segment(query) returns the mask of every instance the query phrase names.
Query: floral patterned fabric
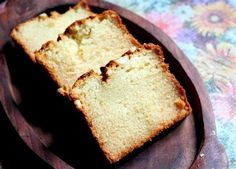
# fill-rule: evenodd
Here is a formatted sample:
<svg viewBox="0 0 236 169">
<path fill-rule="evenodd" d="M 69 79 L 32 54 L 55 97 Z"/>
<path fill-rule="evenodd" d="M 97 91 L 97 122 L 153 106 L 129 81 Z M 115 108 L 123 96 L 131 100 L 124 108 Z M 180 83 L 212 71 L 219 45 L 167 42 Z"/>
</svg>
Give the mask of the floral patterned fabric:
<svg viewBox="0 0 236 169">
<path fill-rule="evenodd" d="M 230 169 L 236 169 L 236 0 L 153 0 L 128 0 L 124 1 L 118 0 L 107 0 L 113 3 L 128 9 L 145 18 L 160 28 L 171 37 L 182 50 L 195 66 L 198 70 L 204 81 L 210 97 L 216 119 L 217 134 L 221 142 L 224 146 L 229 159 L 229 163 Z"/>
</svg>

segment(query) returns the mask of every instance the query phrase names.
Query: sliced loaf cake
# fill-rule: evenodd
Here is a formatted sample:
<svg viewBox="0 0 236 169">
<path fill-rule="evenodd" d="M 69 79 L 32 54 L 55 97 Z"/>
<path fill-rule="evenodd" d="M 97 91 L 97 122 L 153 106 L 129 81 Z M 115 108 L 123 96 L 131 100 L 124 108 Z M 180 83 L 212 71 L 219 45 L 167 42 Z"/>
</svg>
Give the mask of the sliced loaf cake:
<svg viewBox="0 0 236 169">
<path fill-rule="evenodd" d="M 102 74 L 99 75 L 92 70 L 79 78 L 74 85 L 70 93 L 70 96 L 78 110 L 82 112 L 86 119 L 93 134 L 108 160 L 112 163 L 116 162 L 158 134 L 184 118 L 191 112 L 191 108 L 187 100 L 184 89 L 170 72 L 167 64 L 165 64 L 162 52 L 159 46 L 149 44 L 139 48 L 134 52 L 128 52 L 120 58 L 109 62 L 102 70 Z"/>
<path fill-rule="evenodd" d="M 106 11 L 102 13 L 76 22 L 66 29 L 65 33 L 60 35 L 57 41 L 51 41 L 45 44 L 40 50 L 35 53 L 37 62 L 38 62 L 48 71 L 51 76 L 56 82 L 60 88 L 60 93 L 67 93 L 77 79 L 77 78 L 91 69 L 95 70 L 96 72 L 100 72 L 100 67 L 103 66 L 111 60 L 119 57 L 131 48 L 140 46 L 139 42 L 128 32 L 126 28 L 122 23 L 120 18 L 115 12 L 111 11 Z"/>
<path fill-rule="evenodd" d="M 49 16 L 45 13 L 42 14 L 23 23 L 22 23 L 14 28 L 11 33 L 11 37 L 20 45 L 22 46 L 25 51 L 30 57 L 34 62 L 35 60 L 34 51 L 40 49 L 42 45 L 50 40 L 56 40 L 59 34 L 64 32 L 67 27 L 75 21 L 78 20 L 85 18 L 93 14 L 90 10 L 87 4 L 83 1 L 82 1 L 75 6 L 67 11 L 63 14 L 60 14 L 56 12 L 51 12 L 51 16 Z"/>
</svg>

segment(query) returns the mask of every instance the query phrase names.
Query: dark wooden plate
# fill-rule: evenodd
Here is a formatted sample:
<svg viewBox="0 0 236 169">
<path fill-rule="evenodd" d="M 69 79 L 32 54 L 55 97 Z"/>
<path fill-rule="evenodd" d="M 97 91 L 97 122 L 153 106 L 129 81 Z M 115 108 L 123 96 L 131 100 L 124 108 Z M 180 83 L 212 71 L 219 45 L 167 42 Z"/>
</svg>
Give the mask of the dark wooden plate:
<svg viewBox="0 0 236 169">
<path fill-rule="evenodd" d="M 68 6 L 76 2 L 75 0 L 34 1 L 10 0 L 6 3 L 3 2 L 0 8 L 0 44 L 1 48 L 0 57 L 0 98 L 1 104 L 10 121 L 23 140 L 37 155 L 51 166 L 55 168 L 107 168 L 152 169 L 160 168 L 165 169 L 169 168 L 182 169 L 192 168 L 212 169 L 223 169 L 228 167 L 227 158 L 222 145 L 218 141 L 216 136 L 214 116 L 208 96 L 204 88 L 202 80 L 196 70 L 187 58 L 170 38 L 159 29 L 147 21 L 136 15 L 124 9 L 106 2 L 93 0 L 89 2 L 94 12 L 100 12 L 106 9 L 111 9 L 117 11 L 122 17 L 124 22 L 131 33 L 141 42 L 160 44 L 164 51 L 166 62 L 169 63 L 171 70 L 186 90 L 188 98 L 193 109 L 192 114 L 184 120 L 167 131 L 156 137 L 153 141 L 146 144 L 141 148 L 132 153 L 117 164 L 113 165 L 109 165 L 91 135 L 85 122 L 80 113 L 76 112 L 69 101 L 61 96 L 56 91 L 56 86 L 46 74 L 38 65 L 34 65 L 20 48 L 12 42 L 8 34 L 14 26 L 23 21 L 45 11 L 55 10 L 62 12 L 66 10 Z"/>
</svg>

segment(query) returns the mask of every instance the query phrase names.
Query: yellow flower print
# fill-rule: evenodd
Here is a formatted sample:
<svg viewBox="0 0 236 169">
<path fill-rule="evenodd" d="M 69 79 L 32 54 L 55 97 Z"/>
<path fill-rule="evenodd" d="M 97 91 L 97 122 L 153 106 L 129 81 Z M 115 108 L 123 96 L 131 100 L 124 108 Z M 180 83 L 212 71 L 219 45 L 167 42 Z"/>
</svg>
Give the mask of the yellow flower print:
<svg viewBox="0 0 236 169">
<path fill-rule="evenodd" d="M 221 35 L 229 28 L 236 26 L 236 10 L 224 2 L 223 1 L 219 1 L 208 5 L 197 5 L 197 6 L 193 8 L 194 12 L 194 15 L 192 19 L 192 26 L 196 28 L 198 32 L 204 36 L 210 36 L 214 35 L 217 36 Z"/>
<path fill-rule="evenodd" d="M 236 48 L 231 44 L 223 42 L 222 42 L 217 45 L 213 47 L 213 44 L 209 43 L 206 44 L 206 51 L 202 50 L 199 50 L 195 63 L 195 65 L 198 69 L 204 81 L 207 81 L 213 78 L 234 79 L 236 78 Z"/>
</svg>

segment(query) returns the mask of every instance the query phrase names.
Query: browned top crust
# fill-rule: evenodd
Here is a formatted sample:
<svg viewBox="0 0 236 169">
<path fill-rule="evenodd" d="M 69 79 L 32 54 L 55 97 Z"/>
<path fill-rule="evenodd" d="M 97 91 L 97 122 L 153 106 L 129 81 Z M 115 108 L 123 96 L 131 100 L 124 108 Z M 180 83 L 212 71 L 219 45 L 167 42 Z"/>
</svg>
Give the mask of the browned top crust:
<svg viewBox="0 0 236 169">
<path fill-rule="evenodd" d="M 56 11 L 52 11 L 51 10 L 50 15 L 45 14 L 44 16 L 40 16 L 40 15 L 29 19 L 26 21 L 22 23 L 21 23 L 15 27 L 13 29 L 10 34 L 11 38 L 19 45 L 22 47 L 25 52 L 29 55 L 30 59 L 34 62 L 36 62 L 35 57 L 35 56 L 34 52 L 31 52 L 31 51 L 24 43 L 21 39 L 17 37 L 17 33 L 19 30 L 19 28 L 34 20 L 41 19 L 45 19 L 50 18 L 50 17 L 54 19 L 58 18 L 61 14 Z M 87 3 L 87 0 L 82 0 L 74 6 L 69 8 L 69 12 L 71 10 L 76 10 L 80 8 L 82 8 L 86 10 L 91 13 L 91 16 L 93 13 L 89 7 Z"/>
<path fill-rule="evenodd" d="M 121 19 L 118 14 L 114 11 L 110 10 L 107 10 L 102 13 L 98 15 L 89 16 L 88 18 L 80 20 L 75 22 L 70 26 L 67 28 L 64 34 L 67 35 L 65 34 L 70 34 L 71 31 L 73 31 L 73 28 L 79 25 L 81 25 L 85 23 L 86 22 L 88 22 L 88 20 L 93 20 L 91 19 L 97 18 L 102 21 L 103 20 L 109 18 L 107 17 L 112 17 L 114 19 L 115 23 L 117 26 L 117 27 L 121 29 L 123 34 L 127 34 L 129 39 L 130 39 L 133 44 L 137 47 L 141 47 L 141 45 L 129 32 L 124 24 L 123 24 Z"/>
<path fill-rule="evenodd" d="M 101 67 L 101 73 L 100 75 L 92 70 L 89 71 L 85 73 L 77 79 L 72 88 L 74 88 L 78 86 L 86 79 L 92 76 L 99 76 L 103 77 L 101 79 L 104 81 L 109 78 L 109 74 L 107 73 L 109 69 L 112 69 L 117 67 L 121 64 L 115 60 L 111 60 L 103 67 Z M 142 45 L 135 49 L 135 51 L 131 52 L 133 51 L 129 50 L 122 55 L 121 57 L 127 57 L 127 55 L 129 59 L 131 58 L 133 53 L 138 52 L 142 49 L 146 48 L 147 49 L 151 49 L 151 47 L 156 47 L 156 46 L 160 47 L 157 45 L 155 45 L 151 43 L 150 44 L 146 44 Z M 48 43 L 47 46 L 49 45 Z"/>
<path fill-rule="evenodd" d="M 164 62 L 164 57 L 163 52 L 160 46 L 152 43 L 147 43 L 149 44 L 144 44 L 133 51 L 130 50 L 123 54 L 121 57 L 127 57 L 129 60 L 131 57 L 135 57 L 131 54 L 142 51 L 144 49 L 151 50 L 155 51 L 159 58 L 163 71 L 165 71 L 170 79 L 174 84 L 180 95 L 182 100 L 186 103 L 185 108 L 188 112 L 191 112 L 192 110 L 190 105 L 187 100 L 186 94 L 184 89 L 176 79 L 169 69 L 169 65 L 168 64 Z M 110 76 L 108 72 L 109 70 L 113 70 L 121 64 L 115 60 L 111 60 L 107 65 L 101 68 L 101 74 L 99 75 L 95 72 L 92 70 L 91 70 L 88 72 L 79 77 L 75 83 L 72 88 L 74 88 L 78 86 L 87 78 L 89 78 L 93 76 L 101 76 L 101 78 L 105 83 Z M 177 107 L 178 106 L 182 103 L 177 103 Z"/>
<path fill-rule="evenodd" d="M 80 20 L 77 21 L 73 23 L 66 29 L 64 33 L 59 35 L 57 41 L 57 42 L 68 36 L 73 32 L 75 27 L 80 25 L 84 24 L 89 21 L 97 18 L 101 21 L 110 17 L 112 17 L 115 22 L 115 25 L 119 28 L 121 29 L 122 33 L 126 35 L 133 45 L 137 47 L 142 47 L 142 46 L 128 31 L 125 25 L 123 25 L 121 19 L 117 13 L 111 10 L 107 10 L 100 14 L 90 16 L 87 18 Z M 63 84 L 60 84 L 59 79 L 57 76 L 58 75 L 53 74 L 52 71 L 48 65 L 42 61 L 45 56 L 41 51 L 47 50 L 50 46 L 54 46 L 56 42 L 54 41 L 48 41 L 48 42 L 44 44 L 40 50 L 36 51 L 35 50 L 36 62 L 37 62 L 43 66 L 49 73 L 52 78 L 57 84 L 59 87 L 63 87 Z M 60 88 L 60 93 L 64 95 L 68 92 L 67 89 L 63 89 L 62 91 Z"/>
<path fill-rule="evenodd" d="M 113 70 L 121 64 L 116 61 L 118 60 L 111 60 L 103 67 L 101 67 L 101 73 L 100 75 L 98 74 L 92 70 L 89 71 L 85 73 L 77 79 L 77 80 L 74 84 L 72 88 L 74 88 L 80 85 L 80 83 L 91 76 L 101 76 L 103 81 L 106 81 L 110 76 L 108 73 L 109 70 Z M 159 58 L 162 64 L 162 69 L 163 67 L 165 71 L 169 72 L 168 67 L 169 67 L 168 64 L 164 63 L 164 58 L 163 53 L 160 46 L 158 45 L 152 44 L 154 43 L 150 43 L 148 44 L 144 44 L 135 49 L 135 51 L 128 50 L 128 51 L 121 56 L 122 57 L 127 57 L 128 59 L 132 58 L 134 53 L 139 52 L 144 49 L 150 50 L 154 50 L 160 57 Z M 48 45 L 50 45 L 49 43 Z"/>
<path fill-rule="evenodd" d="M 89 21 L 90 20 L 98 18 L 98 19 L 102 21 L 103 20 L 109 18 L 107 17 L 112 17 L 115 21 L 115 25 L 116 23 L 117 27 L 121 29 L 123 34 L 126 34 L 130 40 L 136 47 L 140 47 L 142 46 L 128 31 L 125 25 L 123 24 L 121 19 L 118 14 L 114 11 L 110 10 L 107 10 L 103 12 L 103 13 L 95 15 L 92 15 L 84 19 L 83 19 L 76 21 L 69 26 L 65 31 L 65 32 L 59 35 L 57 41 L 58 41 L 62 40 L 65 36 L 69 35 L 73 32 L 75 27 L 78 26 L 82 25 Z M 53 41 L 49 41 L 43 45 L 40 50 L 36 51 L 35 52 L 35 53 L 39 53 L 39 52 L 48 48 L 50 48 L 50 45 L 54 46 L 53 45 L 56 43 Z M 40 60 L 36 58 L 36 60 L 40 62 Z"/>
</svg>

